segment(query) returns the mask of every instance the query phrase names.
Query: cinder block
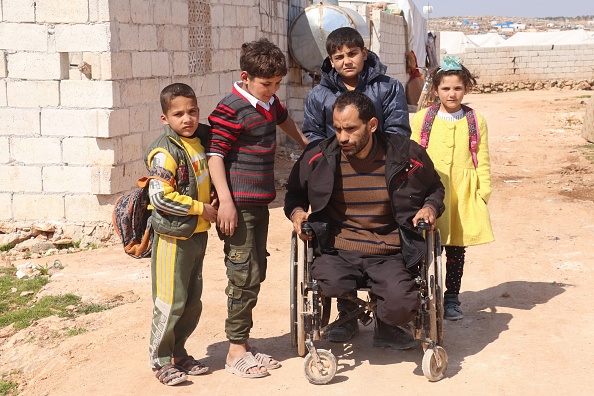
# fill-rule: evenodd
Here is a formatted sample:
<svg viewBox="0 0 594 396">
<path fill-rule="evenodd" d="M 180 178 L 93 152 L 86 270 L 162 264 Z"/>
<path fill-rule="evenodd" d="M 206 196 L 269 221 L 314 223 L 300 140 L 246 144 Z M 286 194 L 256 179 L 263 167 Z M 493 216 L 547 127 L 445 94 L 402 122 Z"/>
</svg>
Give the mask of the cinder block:
<svg viewBox="0 0 594 396">
<path fill-rule="evenodd" d="M 86 166 L 48 166 L 44 167 L 42 173 L 43 187 L 43 191 L 54 193 L 60 192 L 81 193 L 90 193 L 92 184 L 91 180 L 92 172 L 92 167 Z"/>
<path fill-rule="evenodd" d="M 64 219 L 64 197 L 61 195 L 24 194 L 23 194 L 15 194 L 13 198 L 13 218 L 15 221 L 36 220 L 50 220 L 55 221 Z"/>
<path fill-rule="evenodd" d="M 211 20 L 210 22 L 212 27 L 219 27 L 224 26 L 224 20 L 225 22 L 224 14 L 224 10 L 225 6 L 221 4 L 211 4 L 210 8 L 211 14 Z"/>
<path fill-rule="evenodd" d="M 154 4 L 154 8 L 153 23 L 156 24 L 167 25 L 172 23 L 172 6 L 171 1 L 156 1 Z"/>
<path fill-rule="evenodd" d="M 60 100 L 61 106 L 77 108 L 106 108 L 119 107 L 119 85 L 113 81 L 82 81 L 64 80 L 60 82 Z"/>
<path fill-rule="evenodd" d="M 0 168 L 0 172 L 3 176 L 0 180 L 0 191 L 23 192 L 42 192 L 41 171 L 41 166 L 3 165 L 2 165 Z"/>
<path fill-rule="evenodd" d="M 59 52 L 73 52 L 77 51 L 98 52 L 110 51 L 110 45 L 111 37 L 110 28 L 108 23 L 97 23 L 95 24 L 59 24 L 55 26 L 55 49 Z"/>
<path fill-rule="evenodd" d="M 122 51 L 139 50 L 139 29 L 138 25 L 128 24 L 118 24 L 119 36 L 119 50 Z"/>
<path fill-rule="evenodd" d="M 35 1 L 11 0 L 2 0 L 2 20 L 10 22 L 35 22 Z"/>
<path fill-rule="evenodd" d="M 89 0 L 89 22 L 110 22 L 110 0 Z M 121 0 L 116 3 L 122 2 L 122 3 L 126 2 Z"/>
<path fill-rule="evenodd" d="M 153 25 L 141 25 L 138 29 L 139 40 L 139 44 L 136 50 L 147 51 L 153 51 L 158 49 L 157 27 Z"/>
<path fill-rule="evenodd" d="M 151 52 L 151 63 L 152 65 L 151 70 L 153 76 L 170 76 L 170 71 L 169 52 Z"/>
<path fill-rule="evenodd" d="M 134 105 L 143 104 L 145 100 L 141 97 L 140 90 L 140 79 L 129 79 L 121 82 L 121 86 L 120 90 L 121 96 L 120 102 L 122 106 L 126 107 Z"/>
<path fill-rule="evenodd" d="M 102 59 L 109 60 L 109 65 L 105 67 L 109 67 L 109 72 L 106 70 L 105 74 L 103 74 L 103 63 L 102 66 L 102 73 L 103 79 L 108 80 L 128 79 L 132 77 L 132 57 L 131 53 L 127 52 L 121 52 L 117 53 L 105 53 L 108 57 Z"/>
<path fill-rule="evenodd" d="M 14 135 L 31 136 L 40 135 L 40 109 L 24 109 L 4 108 L 0 108 L 0 121 L 1 119 L 0 135 Z"/>
<path fill-rule="evenodd" d="M 132 52 L 132 76 L 135 78 L 152 77 L 152 59 L 151 52 Z"/>
<path fill-rule="evenodd" d="M 173 52 L 173 76 L 189 75 L 189 57 L 187 52 Z"/>
<path fill-rule="evenodd" d="M 166 25 L 158 27 L 158 34 L 157 32 L 158 41 L 157 45 L 159 49 L 163 50 L 172 51 L 182 51 L 182 28 L 178 26 Z"/>
<path fill-rule="evenodd" d="M 7 106 L 7 91 L 6 82 L 5 80 L 1 80 L 0 83 L 0 106 Z"/>
<path fill-rule="evenodd" d="M 144 103 L 152 107 L 156 106 L 160 109 L 159 101 L 159 97 L 161 89 L 165 87 L 165 85 L 160 85 L 159 80 L 155 78 L 149 79 L 141 80 L 140 87 L 141 88 L 140 95 Z"/>
<path fill-rule="evenodd" d="M 36 22 L 57 23 L 85 23 L 89 21 L 89 5 L 88 1 L 66 1 L 44 0 L 36 0 Z"/>
<path fill-rule="evenodd" d="M 116 164 L 118 159 L 121 155 L 121 144 L 117 139 L 83 138 L 65 138 L 62 143 L 63 151 L 63 162 L 69 165 L 111 165 Z"/>
<path fill-rule="evenodd" d="M 238 6 L 232 4 L 228 4 L 223 6 L 223 20 L 224 26 L 237 26 L 237 9 L 240 8 L 244 8 L 242 7 L 236 7 Z"/>
<path fill-rule="evenodd" d="M 122 163 L 132 162 L 143 158 L 146 147 L 143 147 L 142 142 L 142 133 L 135 134 L 122 137 Z"/>
<path fill-rule="evenodd" d="M 144 106 L 133 106 L 129 108 L 130 116 L 130 125 L 129 129 L 131 133 L 138 132 L 144 133 L 149 129 L 150 121 L 149 123 L 150 112 L 148 108 Z"/>
<path fill-rule="evenodd" d="M 172 0 L 172 24 L 177 25 L 187 26 L 189 21 L 189 15 L 188 0 Z"/>
<path fill-rule="evenodd" d="M 114 166 L 96 166 L 92 168 L 93 172 L 91 177 L 93 194 L 106 195 L 119 193 L 128 190 L 134 186 L 137 179 L 143 176 L 147 173 L 143 160 L 139 160 L 124 165 Z"/>
<path fill-rule="evenodd" d="M 0 220 L 4 221 L 8 220 L 12 220 L 13 216 L 12 205 L 12 200 L 13 194 L 11 193 L 0 193 L 0 207 L 4 208 L 0 212 Z"/>
<path fill-rule="evenodd" d="M 7 98 L 8 106 L 17 107 L 34 107 L 57 106 L 59 105 L 59 81 L 25 81 L 21 80 L 13 81 L 9 80 L 7 83 Z"/>
<path fill-rule="evenodd" d="M 61 153 L 61 147 L 60 140 L 56 138 L 42 137 L 26 137 L 22 138 L 12 138 L 10 144 L 10 152 L 13 160 L 29 165 L 46 164 L 57 164 L 62 162 Z"/>
<path fill-rule="evenodd" d="M 30 80 L 59 80 L 61 76 L 60 54 L 56 53 L 26 52 L 7 53 L 7 59 L 8 77 L 13 78 Z"/>
<path fill-rule="evenodd" d="M 67 221 L 78 222 L 111 222 L 111 214 L 113 210 L 113 204 L 108 201 L 106 197 L 91 195 L 66 195 L 65 200 L 65 216 Z"/>
<path fill-rule="evenodd" d="M 3 78 L 7 76 L 6 54 L 5 51 L 0 50 L 0 78 Z"/>
<path fill-rule="evenodd" d="M 125 109 L 110 110 L 106 112 L 99 113 L 98 121 L 99 137 L 108 138 L 126 135 L 130 134 L 130 109 Z"/>
<path fill-rule="evenodd" d="M 11 161 L 10 157 L 9 142 L 10 141 L 8 137 L 0 137 L 0 164 L 6 164 L 10 162 Z"/>
<path fill-rule="evenodd" d="M 110 10 L 109 11 L 112 17 L 118 22 L 123 23 L 127 23 L 131 21 L 131 8 L 130 10 L 131 5 L 129 0 L 110 0 L 109 3 Z"/>
<path fill-rule="evenodd" d="M 149 24 L 153 23 L 153 2 L 148 1 L 144 0 L 130 0 L 131 18 L 131 22 L 139 24 Z"/>
<path fill-rule="evenodd" d="M 42 136 L 83 137 L 90 137 L 107 138 L 120 136 L 129 134 L 129 109 L 123 109 L 112 110 L 104 109 L 60 109 L 42 109 L 41 122 L 41 130 Z"/>
</svg>

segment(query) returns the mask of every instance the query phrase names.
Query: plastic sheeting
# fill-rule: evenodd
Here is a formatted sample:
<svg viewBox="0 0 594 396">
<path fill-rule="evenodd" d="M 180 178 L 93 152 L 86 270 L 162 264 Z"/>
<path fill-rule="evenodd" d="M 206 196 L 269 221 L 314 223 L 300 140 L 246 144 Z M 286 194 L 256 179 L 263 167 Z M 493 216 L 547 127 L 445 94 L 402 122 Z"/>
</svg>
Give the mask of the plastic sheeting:
<svg viewBox="0 0 594 396">
<path fill-rule="evenodd" d="M 423 15 L 416 6 L 412 0 L 394 0 L 386 2 L 388 9 L 393 5 L 402 10 L 402 13 L 407 25 L 408 49 L 414 51 L 418 61 L 419 66 L 424 66 L 426 57 L 427 22 Z M 365 3 L 375 3 L 379 0 L 353 0 L 349 1 L 339 1 L 339 6 L 344 6 L 355 5 Z"/>
<path fill-rule="evenodd" d="M 594 43 L 594 38 L 584 30 L 580 29 L 578 30 L 542 32 L 518 32 L 504 42 L 499 46 L 521 46 L 544 45 L 560 45 L 583 44 Z"/>
</svg>

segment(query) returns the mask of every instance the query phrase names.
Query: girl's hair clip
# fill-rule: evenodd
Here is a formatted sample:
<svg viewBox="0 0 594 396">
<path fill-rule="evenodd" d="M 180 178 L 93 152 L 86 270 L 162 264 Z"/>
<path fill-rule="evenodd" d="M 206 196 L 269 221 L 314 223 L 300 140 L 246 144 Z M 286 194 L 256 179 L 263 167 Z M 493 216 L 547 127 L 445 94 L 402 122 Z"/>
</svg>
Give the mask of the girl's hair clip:
<svg viewBox="0 0 594 396">
<path fill-rule="evenodd" d="M 441 71 L 460 71 L 462 70 L 462 66 L 460 60 L 461 59 L 456 56 L 450 55 L 446 55 L 441 62 L 439 68 L 438 72 Z"/>
</svg>

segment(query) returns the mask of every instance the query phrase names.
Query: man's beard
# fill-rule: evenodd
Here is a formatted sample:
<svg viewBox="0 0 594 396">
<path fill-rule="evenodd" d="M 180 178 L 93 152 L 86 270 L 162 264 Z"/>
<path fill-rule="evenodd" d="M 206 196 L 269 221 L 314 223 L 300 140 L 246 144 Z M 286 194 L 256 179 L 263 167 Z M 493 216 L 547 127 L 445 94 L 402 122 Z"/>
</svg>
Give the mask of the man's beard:
<svg viewBox="0 0 594 396">
<path fill-rule="evenodd" d="M 362 136 L 362 138 L 356 145 L 352 145 L 348 150 L 342 149 L 342 151 L 346 157 L 354 157 L 360 153 L 367 145 L 368 144 L 370 139 L 371 139 L 371 135 L 368 131 L 366 126 L 366 132 L 364 136 Z"/>
</svg>

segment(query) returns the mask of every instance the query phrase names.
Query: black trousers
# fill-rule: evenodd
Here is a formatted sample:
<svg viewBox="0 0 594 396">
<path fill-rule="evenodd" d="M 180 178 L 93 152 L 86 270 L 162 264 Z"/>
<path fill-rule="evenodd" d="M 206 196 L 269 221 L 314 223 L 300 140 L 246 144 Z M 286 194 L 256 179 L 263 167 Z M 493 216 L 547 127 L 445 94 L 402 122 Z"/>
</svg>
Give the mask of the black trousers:
<svg viewBox="0 0 594 396">
<path fill-rule="evenodd" d="M 370 292 L 377 297 L 377 316 L 383 322 L 393 326 L 405 325 L 414 319 L 416 312 L 420 306 L 419 295 L 415 280 L 415 275 L 406 268 L 401 254 L 386 256 L 361 254 L 363 253 L 341 250 L 337 250 L 338 255 L 325 254 L 316 258 L 312 265 L 312 275 L 318 282 L 326 297 L 339 297 L 361 288 L 370 288 Z"/>
</svg>

